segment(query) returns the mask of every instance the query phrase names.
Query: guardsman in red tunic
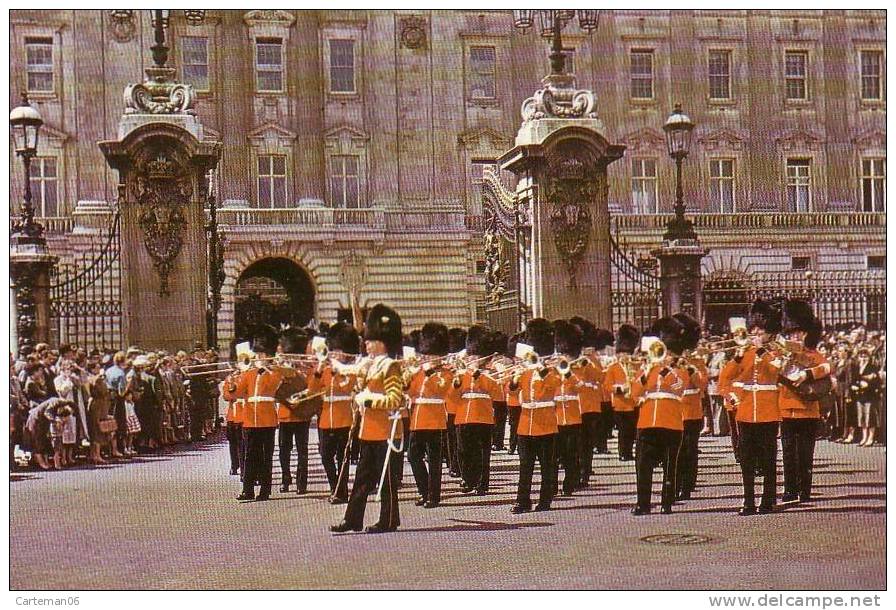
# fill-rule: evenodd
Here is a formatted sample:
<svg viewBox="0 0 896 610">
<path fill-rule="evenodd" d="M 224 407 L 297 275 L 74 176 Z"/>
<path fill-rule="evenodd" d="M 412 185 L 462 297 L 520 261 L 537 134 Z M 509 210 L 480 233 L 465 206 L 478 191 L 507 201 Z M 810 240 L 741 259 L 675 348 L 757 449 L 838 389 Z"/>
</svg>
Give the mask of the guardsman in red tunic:
<svg viewBox="0 0 896 610">
<path fill-rule="evenodd" d="M 723 405 L 728 419 L 731 438 L 732 449 L 734 453 L 736 461 L 740 463 L 739 440 L 739 432 L 736 417 L 736 405 L 742 401 L 741 390 L 742 392 L 743 382 L 736 382 L 733 378 L 738 368 L 738 363 L 733 358 L 726 361 L 719 372 L 718 383 L 718 391 L 723 400 Z"/>
<path fill-rule="evenodd" d="M 458 442 L 463 493 L 474 493 L 484 495 L 488 492 L 489 484 L 492 429 L 494 425 L 494 402 L 503 400 L 503 392 L 501 386 L 482 370 L 487 364 L 488 360 L 479 360 L 475 365 L 462 371 L 458 369 L 453 381 L 453 386 L 458 399 L 455 423 L 458 433 Z M 472 326 L 467 333 L 466 356 L 473 358 L 479 358 L 493 353 L 488 330 L 481 326 Z"/>
<path fill-rule="evenodd" d="M 636 516 L 651 513 L 651 501 L 653 472 L 657 465 L 662 464 L 663 474 L 661 501 L 661 512 L 667 514 L 672 512 L 676 486 L 675 478 L 683 428 L 683 409 L 681 396 L 684 384 L 672 362 L 681 351 L 680 340 L 685 331 L 677 321 L 670 317 L 658 319 L 651 327 L 649 336 L 642 339 L 642 344 L 652 362 L 644 373 L 633 383 L 632 397 L 640 402 L 636 456 L 637 502 L 631 513 Z M 665 354 L 657 348 L 657 339 L 665 346 Z"/>
<path fill-rule="evenodd" d="M 755 493 L 755 476 L 758 469 L 763 475 L 763 491 L 758 513 L 770 513 L 775 509 L 777 490 L 777 436 L 780 419 L 778 388 L 777 383 L 781 368 L 781 361 L 776 355 L 762 346 L 780 331 L 781 312 L 769 302 L 758 300 L 752 306 L 748 324 L 752 339 L 752 344 L 735 353 L 733 360 L 737 367 L 732 375 L 731 390 L 728 394 L 736 409 L 736 419 L 739 432 L 739 446 L 740 464 L 744 489 L 744 503 L 738 514 L 745 516 L 756 514 Z"/>
<path fill-rule="evenodd" d="M 639 367 L 631 362 L 632 354 L 637 350 L 640 340 L 640 332 L 633 326 L 624 323 L 618 330 L 615 346 L 616 360 L 608 366 L 603 379 L 603 390 L 605 395 L 610 397 L 616 423 L 619 432 L 618 443 L 619 461 L 629 461 L 634 459 L 633 449 L 636 435 L 637 405 L 631 394 L 632 388 L 631 383 L 637 375 Z"/>
<path fill-rule="evenodd" d="M 322 407 L 318 420 L 318 432 L 319 452 L 331 493 L 330 503 L 341 504 L 348 501 L 348 476 L 343 476 L 340 480 L 338 475 L 342 468 L 353 417 L 352 403 L 357 383 L 357 377 L 352 368 L 340 360 L 346 357 L 356 357 L 360 350 L 360 338 L 357 332 L 351 325 L 344 322 L 339 322 L 328 328 L 326 340 L 329 358 L 320 364 L 309 378 L 309 394 L 316 394 L 322 392 Z"/>
<path fill-rule="evenodd" d="M 707 388 L 709 376 L 705 361 L 701 357 L 689 354 L 678 362 L 679 374 L 684 383 L 682 391 L 683 425 L 682 447 L 679 453 L 676 481 L 677 485 L 676 496 L 677 500 L 688 500 L 695 489 L 697 479 L 700 432 L 703 426 L 703 396 Z M 690 353 L 697 348 L 701 334 L 700 324 L 692 317 L 683 313 L 672 315 L 683 327 L 685 331 L 680 343 L 682 350 Z"/>
<path fill-rule="evenodd" d="M 308 469 L 308 444 L 310 425 L 312 415 L 306 407 L 307 401 L 299 407 L 280 402 L 278 409 L 278 456 L 281 469 L 281 492 L 288 492 L 293 479 L 291 472 L 291 455 L 294 446 L 297 454 L 296 474 L 297 494 L 307 493 Z M 304 354 L 310 337 L 303 329 L 289 328 L 281 332 L 278 343 L 278 349 L 281 353 L 292 354 Z"/>
<path fill-rule="evenodd" d="M 229 399 L 246 401 L 243 419 L 243 426 L 247 433 L 246 464 L 246 472 L 243 478 L 243 490 L 238 500 L 250 500 L 255 499 L 254 486 L 256 482 L 261 486 L 257 500 L 261 501 L 270 499 L 273 460 L 274 440 L 275 432 L 278 426 L 278 419 L 276 394 L 284 379 L 284 373 L 276 367 L 269 367 L 263 360 L 258 360 L 255 365 L 242 373 L 226 388 Z M 252 349 L 258 359 L 263 359 L 274 354 L 277 348 L 277 337 L 273 330 L 265 327 L 256 332 L 252 345 Z"/>
<path fill-rule="evenodd" d="M 550 510 L 553 494 L 556 487 L 556 437 L 558 432 L 555 397 L 560 386 L 561 376 L 555 368 L 538 364 L 526 369 L 521 375 L 515 377 L 509 388 L 511 392 L 520 389 L 521 414 L 518 426 L 518 444 L 520 460 L 520 469 L 516 502 L 510 510 L 513 514 L 531 511 L 531 490 L 535 461 L 538 461 L 541 474 L 540 498 L 534 510 L 543 511 Z M 553 328 L 550 322 L 542 318 L 534 318 L 527 323 L 526 342 L 533 347 L 537 357 L 547 357 L 554 352 Z"/>
<path fill-rule="evenodd" d="M 821 419 L 820 406 L 818 400 L 802 400 L 792 388 L 782 385 L 780 389 L 779 402 L 782 418 L 781 433 L 784 485 L 783 502 L 811 502 L 812 475 L 815 445 L 819 423 Z M 785 371 L 786 376 L 798 384 L 827 377 L 831 375 L 831 366 L 825 356 L 816 350 L 822 334 L 822 324 L 815 316 L 810 305 L 804 301 L 788 300 L 784 307 L 783 330 L 790 340 L 804 346 L 805 350 L 793 357 L 792 362 L 800 372 Z"/>
<path fill-rule="evenodd" d="M 229 404 L 225 415 L 226 427 L 226 435 L 229 447 L 230 463 L 230 475 L 243 474 L 244 467 L 242 437 L 242 421 L 245 402 L 241 399 L 232 398 L 227 391 L 231 383 L 224 382 L 222 396 Z M 234 339 L 230 360 L 237 361 L 235 347 L 238 341 Z"/>
<path fill-rule="evenodd" d="M 400 361 L 393 359 L 401 354 L 402 346 L 401 319 L 393 309 L 378 303 L 369 311 L 364 330 L 365 349 L 367 356 L 359 373 L 359 385 L 363 386 L 354 398 L 361 411 L 359 462 L 344 518 L 339 524 L 332 526 L 330 530 L 337 533 L 362 530 L 368 495 L 376 490 L 381 480 L 379 520 L 365 529 L 366 533 L 381 533 L 395 531 L 400 523 L 398 497 L 400 454 L 403 443 L 400 411 L 405 405 L 404 384 Z"/>
<path fill-rule="evenodd" d="M 580 381 L 578 389 L 578 399 L 582 422 L 580 427 L 579 456 L 580 483 L 576 488 L 581 489 L 587 488 L 589 480 L 593 473 L 593 453 L 600 425 L 599 421 L 601 405 L 605 398 L 602 386 L 604 372 L 598 352 L 607 346 L 605 331 L 597 329 L 589 320 L 578 316 L 570 319 L 570 323 L 580 331 L 584 348 L 589 348 L 590 352 L 586 357 L 588 365 L 580 367 L 576 374 Z M 612 334 L 610 334 L 610 344 L 612 341 Z"/>
<path fill-rule="evenodd" d="M 440 358 L 448 354 L 448 330 L 445 325 L 431 321 L 421 328 L 418 343 L 419 353 L 428 360 L 412 370 L 407 392 L 411 405 L 408 459 L 410 463 L 419 495 L 416 505 L 428 508 L 436 508 L 441 500 L 442 458 L 442 435 L 446 431 L 448 416 L 446 399 L 452 387 L 453 374 Z"/>
<path fill-rule="evenodd" d="M 460 461 L 458 447 L 458 438 L 455 424 L 456 412 L 460 399 L 458 393 L 453 392 L 448 395 L 447 400 L 448 419 L 446 432 L 443 436 L 443 453 L 446 459 L 449 475 L 454 478 L 460 477 Z M 465 350 L 466 340 L 466 329 L 456 327 L 449 329 L 449 354 L 458 354 Z"/>
<path fill-rule="evenodd" d="M 512 376 L 510 376 L 503 385 L 505 400 L 507 405 L 508 413 L 509 440 L 508 445 L 508 455 L 516 454 L 518 446 L 518 428 L 521 411 L 520 391 L 518 387 L 511 392 L 510 387 L 512 380 Z M 508 339 L 506 354 L 511 358 L 515 355 L 517 343 L 523 340 L 523 333 L 517 333 Z"/>
</svg>

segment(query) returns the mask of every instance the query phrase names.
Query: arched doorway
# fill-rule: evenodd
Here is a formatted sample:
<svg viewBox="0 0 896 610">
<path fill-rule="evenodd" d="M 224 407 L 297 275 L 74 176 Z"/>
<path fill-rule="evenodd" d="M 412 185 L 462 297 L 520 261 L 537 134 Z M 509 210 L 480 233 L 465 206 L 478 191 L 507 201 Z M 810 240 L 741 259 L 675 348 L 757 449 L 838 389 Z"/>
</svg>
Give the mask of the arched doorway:
<svg viewBox="0 0 896 610">
<path fill-rule="evenodd" d="M 712 335 L 720 335 L 728 332 L 728 320 L 732 317 L 747 317 L 751 305 L 749 280 L 745 276 L 726 273 L 711 276 L 703 282 L 704 304 L 704 319 L 705 327 Z"/>
<path fill-rule="evenodd" d="M 259 324 L 304 326 L 314 317 L 314 289 L 311 279 L 304 269 L 290 259 L 279 257 L 260 259 L 248 266 L 239 277 L 235 290 L 235 334 L 237 338 L 248 338 L 248 332 Z"/>
</svg>

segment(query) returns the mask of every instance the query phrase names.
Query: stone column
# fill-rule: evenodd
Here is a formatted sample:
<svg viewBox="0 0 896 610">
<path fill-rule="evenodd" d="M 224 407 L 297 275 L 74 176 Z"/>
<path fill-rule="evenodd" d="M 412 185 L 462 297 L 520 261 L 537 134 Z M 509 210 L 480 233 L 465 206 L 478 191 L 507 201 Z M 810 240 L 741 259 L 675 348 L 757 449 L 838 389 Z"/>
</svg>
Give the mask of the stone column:
<svg viewBox="0 0 896 610">
<path fill-rule="evenodd" d="M 661 247 L 652 251 L 651 254 L 660 260 L 660 284 L 663 301 L 663 316 L 670 316 L 679 312 L 688 314 L 702 322 L 703 316 L 703 301 L 701 260 L 709 252 L 696 241 L 692 244 L 679 244 L 665 240 Z"/>
<path fill-rule="evenodd" d="M 532 266 L 529 277 L 531 283 L 530 306 L 533 316 L 551 319 L 580 315 L 590 318 L 600 327 L 610 328 L 612 321 L 607 165 L 623 156 L 624 146 L 609 144 L 605 128 L 593 111 L 594 97 L 590 91 L 576 90 L 573 75 L 553 74 L 543 79 L 544 88 L 523 103 L 523 124 L 516 138 L 516 146 L 500 158 L 501 167 L 520 176 L 517 194 L 519 198 L 531 197 L 531 245 L 527 250 Z"/>
<path fill-rule="evenodd" d="M 41 237 L 35 239 L 20 235 L 13 235 L 11 239 L 10 256 L 10 277 L 15 296 L 14 335 L 16 353 L 24 347 L 32 347 L 38 343 L 49 343 L 51 339 L 50 324 L 51 309 L 50 304 L 50 278 L 51 272 L 58 259 L 48 253 L 45 240 Z"/>
</svg>

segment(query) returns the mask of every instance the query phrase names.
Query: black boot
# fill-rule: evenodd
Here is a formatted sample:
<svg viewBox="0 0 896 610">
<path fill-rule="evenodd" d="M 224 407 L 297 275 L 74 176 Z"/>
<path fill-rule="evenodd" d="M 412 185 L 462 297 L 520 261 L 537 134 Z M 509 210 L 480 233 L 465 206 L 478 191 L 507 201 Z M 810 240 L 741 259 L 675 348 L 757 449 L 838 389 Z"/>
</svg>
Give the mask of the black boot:
<svg viewBox="0 0 896 610">
<path fill-rule="evenodd" d="M 338 524 L 330 527 L 330 531 L 336 533 L 342 533 L 350 531 L 361 532 L 363 527 L 351 525 L 344 520 Z"/>
</svg>

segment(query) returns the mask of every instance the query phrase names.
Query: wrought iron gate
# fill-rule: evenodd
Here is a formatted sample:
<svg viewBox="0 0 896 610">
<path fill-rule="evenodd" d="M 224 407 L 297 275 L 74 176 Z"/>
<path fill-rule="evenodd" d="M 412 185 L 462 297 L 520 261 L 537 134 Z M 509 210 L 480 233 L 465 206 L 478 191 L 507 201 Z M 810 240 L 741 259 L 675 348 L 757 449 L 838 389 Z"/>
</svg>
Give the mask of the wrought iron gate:
<svg viewBox="0 0 896 610">
<path fill-rule="evenodd" d="M 107 225 L 97 234 L 76 236 L 72 234 L 65 235 L 72 250 L 70 257 L 62 256 L 63 262 L 58 264 L 51 279 L 51 340 L 56 344 L 75 344 L 86 349 L 118 349 L 122 347 L 121 331 L 120 242 L 120 212 L 116 204 L 110 212 Z"/>
<path fill-rule="evenodd" d="M 626 253 L 620 244 L 617 236 L 611 235 L 612 320 L 613 332 L 622 324 L 631 324 L 643 332 L 648 328 L 653 321 L 661 315 L 662 307 L 662 293 L 660 287 L 658 262 L 655 258 L 637 255 L 633 252 Z"/>
</svg>

